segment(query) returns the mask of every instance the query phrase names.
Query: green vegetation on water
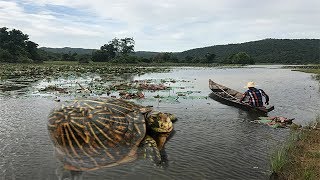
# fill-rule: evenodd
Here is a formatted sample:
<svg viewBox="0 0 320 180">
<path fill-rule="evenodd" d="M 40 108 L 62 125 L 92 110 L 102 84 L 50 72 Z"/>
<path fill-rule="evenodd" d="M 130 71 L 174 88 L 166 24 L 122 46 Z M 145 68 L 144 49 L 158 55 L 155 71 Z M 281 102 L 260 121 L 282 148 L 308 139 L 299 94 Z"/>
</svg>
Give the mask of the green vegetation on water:
<svg viewBox="0 0 320 180">
<path fill-rule="evenodd" d="M 4 63 L 0 64 L 0 77 L 3 79 L 14 77 L 18 77 L 25 76 L 31 78 L 35 78 L 39 77 L 42 78 L 48 76 L 60 76 L 66 73 L 74 73 L 80 75 L 86 73 L 109 74 L 118 75 L 131 74 L 136 75 L 148 73 L 153 72 L 164 72 L 168 70 L 166 67 L 144 67 L 133 65 L 120 65 L 122 66 L 106 63 L 100 63 L 82 64 L 71 62 L 66 62 L 68 63 L 62 62 L 52 62 L 54 63 L 32 64 L 12 64 Z"/>
<path fill-rule="evenodd" d="M 0 63 L 0 92 L 3 91 L 5 92 L 13 90 L 17 90 L 29 87 L 34 83 L 41 81 L 56 82 L 51 84 L 51 86 L 55 86 L 59 89 L 63 88 L 58 85 L 62 83 L 54 81 L 69 81 L 74 83 L 74 84 L 78 81 L 85 81 L 82 83 L 88 84 L 93 81 L 98 83 L 104 85 L 104 82 L 115 82 L 130 78 L 136 75 L 141 75 L 147 73 L 156 72 L 160 72 L 160 73 L 169 71 L 169 69 L 165 67 L 146 67 L 127 65 L 118 66 L 105 63 L 101 63 L 83 64 L 75 63 L 59 64 L 53 63 L 31 64 L 27 64 L 15 63 L 17 64 Z M 53 89 L 52 87 L 48 88 L 44 87 L 46 89 Z M 78 88 L 80 87 L 76 85 Z"/>
<path fill-rule="evenodd" d="M 208 97 L 201 95 L 199 91 L 194 90 L 190 85 L 192 83 L 184 80 L 168 79 L 148 79 L 134 80 L 133 77 L 142 75 L 148 73 L 164 73 L 170 71 L 170 68 L 164 66 L 158 67 L 156 66 L 146 67 L 134 65 L 123 65 L 121 66 L 110 63 L 104 63 L 102 62 L 86 64 L 80 64 L 76 62 L 52 62 L 47 62 L 39 64 L 24 64 L 18 63 L 14 64 L 4 63 L 0 64 L 0 96 L 23 95 L 30 95 L 53 96 L 57 97 L 66 96 L 109 96 L 126 99 L 136 99 L 177 103 L 181 100 L 186 99 L 202 99 Z"/>
</svg>

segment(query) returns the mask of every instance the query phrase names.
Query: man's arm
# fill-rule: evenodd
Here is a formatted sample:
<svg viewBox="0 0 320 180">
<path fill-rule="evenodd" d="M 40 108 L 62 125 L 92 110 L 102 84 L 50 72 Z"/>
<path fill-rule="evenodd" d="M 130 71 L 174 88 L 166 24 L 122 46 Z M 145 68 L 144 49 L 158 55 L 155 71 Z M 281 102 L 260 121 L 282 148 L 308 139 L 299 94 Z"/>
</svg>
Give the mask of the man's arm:
<svg viewBox="0 0 320 180">
<path fill-rule="evenodd" d="M 239 100 L 242 104 L 242 102 L 245 98 L 247 96 L 247 92 L 243 93 L 243 94 L 240 100 Z"/>
<path fill-rule="evenodd" d="M 262 94 L 265 98 L 266 100 L 265 104 L 269 105 L 269 96 L 262 90 L 261 89 Z"/>
</svg>

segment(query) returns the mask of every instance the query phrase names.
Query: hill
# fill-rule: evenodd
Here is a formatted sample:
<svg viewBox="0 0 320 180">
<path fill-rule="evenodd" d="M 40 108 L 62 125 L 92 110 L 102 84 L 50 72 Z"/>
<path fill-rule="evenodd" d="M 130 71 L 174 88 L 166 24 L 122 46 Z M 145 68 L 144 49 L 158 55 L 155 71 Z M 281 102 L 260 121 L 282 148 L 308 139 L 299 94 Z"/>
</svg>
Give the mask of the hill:
<svg viewBox="0 0 320 180">
<path fill-rule="evenodd" d="M 181 52 L 175 55 L 180 59 L 188 57 L 204 57 L 208 53 L 212 53 L 216 54 L 215 62 L 220 62 L 224 59 L 236 53 L 241 52 L 245 52 L 249 54 L 257 63 L 299 63 L 297 64 L 306 63 L 320 63 L 320 57 L 319 59 L 320 51 L 320 39 L 266 39 L 262 40 L 237 44 L 219 45 L 207 47 L 193 49 Z"/>
<path fill-rule="evenodd" d="M 55 48 L 45 47 L 41 47 L 40 50 L 43 50 L 47 52 L 62 54 L 68 54 L 70 52 L 71 54 L 76 53 L 80 55 L 88 54 L 91 55 L 92 53 L 93 52 L 97 50 L 98 49 L 93 49 L 75 48 L 68 47 L 60 48 Z M 135 56 L 147 58 L 150 58 L 159 53 L 157 52 L 141 51 L 137 51 L 136 53 L 135 51 Z"/>
<path fill-rule="evenodd" d="M 155 52 L 145 51 L 137 51 L 133 54 L 136 56 L 146 58 L 151 58 L 158 54 L 159 54 L 159 52 Z"/>
<path fill-rule="evenodd" d="M 38 49 L 40 49 L 48 52 L 56 53 L 67 54 L 70 52 L 71 54 L 75 53 L 80 54 L 89 54 L 91 55 L 94 50 L 95 52 L 95 49 L 91 49 L 77 48 L 66 47 L 62 48 L 54 48 L 46 47 L 42 47 Z"/>
</svg>

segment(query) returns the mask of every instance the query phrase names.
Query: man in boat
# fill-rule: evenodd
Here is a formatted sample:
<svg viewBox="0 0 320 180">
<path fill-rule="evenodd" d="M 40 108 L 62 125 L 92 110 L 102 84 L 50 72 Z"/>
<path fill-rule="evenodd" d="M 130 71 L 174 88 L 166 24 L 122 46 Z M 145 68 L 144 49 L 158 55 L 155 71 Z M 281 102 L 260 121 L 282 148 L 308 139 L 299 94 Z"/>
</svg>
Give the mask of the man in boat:
<svg viewBox="0 0 320 180">
<path fill-rule="evenodd" d="M 248 102 L 251 106 L 256 107 L 263 107 L 263 95 L 265 98 L 265 104 L 268 105 L 269 103 L 269 96 L 261 89 L 259 89 L 255 88 L 255 83 L 253 82 L 248 82 L 246 87 L 249 89 L 245 92 L 240 100 L 241 104 L 246 97 L 249 97 L 249 102 Z"/>
</svg>

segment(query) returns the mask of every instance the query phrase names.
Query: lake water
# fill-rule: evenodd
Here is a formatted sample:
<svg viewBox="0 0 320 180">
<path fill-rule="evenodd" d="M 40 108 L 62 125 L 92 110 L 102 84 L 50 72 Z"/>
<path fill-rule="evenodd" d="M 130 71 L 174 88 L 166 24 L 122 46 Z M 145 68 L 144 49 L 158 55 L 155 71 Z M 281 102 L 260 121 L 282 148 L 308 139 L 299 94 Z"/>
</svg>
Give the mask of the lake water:
<svg viewBox="0 0 320 180">
<path fill-rule="evenodd" d="M 168 86 L 177 87 L 169 91 L 153 92 L 145 92 L 146 100 L 138 100 L 138 103 L 151 106 L 160 111 L 173 113 L 178 117 L 178 121 L 174 124 L 175 133 L 166 145 L 167 166 L 163 168 L 155 166 L 142 158 L 130 163 L 110 168 L 105 168 L 94 171 L 85 172 L 81 175 L 83 179 L 171 179 L 268 179 L 270 173 L 270 156 L 274 149 L 281 146 L 282 142 L 289 136 L 289 129 L 274 129 L 262 124 L 258 124 L 250 122 L 256 118 L 246 112 L 234 107 L 222 104 L 208 97 L 211 91 L 208 87 L 208 79 L 240 91 L 245 91 L 244 87 L 248 81 L 255 81 L 270 97 L 270 103 L 275 106 L 275 110 L 269 113 L 269 116 L 282 116 L 295 118 L 295 123 L 305 125 L 314 120 L 318 114 L 320 105 L 319 83 L 313 80 L 309 74 L 279 68 L 279 66 L 251 66 L 243 68 L 175 68 L 171 71 L 166 73 L 153 73 L 132 77 L 136 80 L 143 79 L 173 79 L 177 82 L 167 83 Z M 31 92 L 31 95 L 4 95 L 0 96 L 0 179 L 57 179 L 56 170 L 61 164 L 55 158 L 52 144 L 47 131 L 47 116 L 51 109 L 58 103 L 54 101 L 55 96 L 46 96 Z M 150 98 L 155 95 L 174 97 L 174 100 Z M 178 91 L 193 91 L 186 96 L 174 96 Z M 63 95 L 62 100 L 72 98 Z M 36 82 L 33 86 L 40 86 Z"/>
</svg>

